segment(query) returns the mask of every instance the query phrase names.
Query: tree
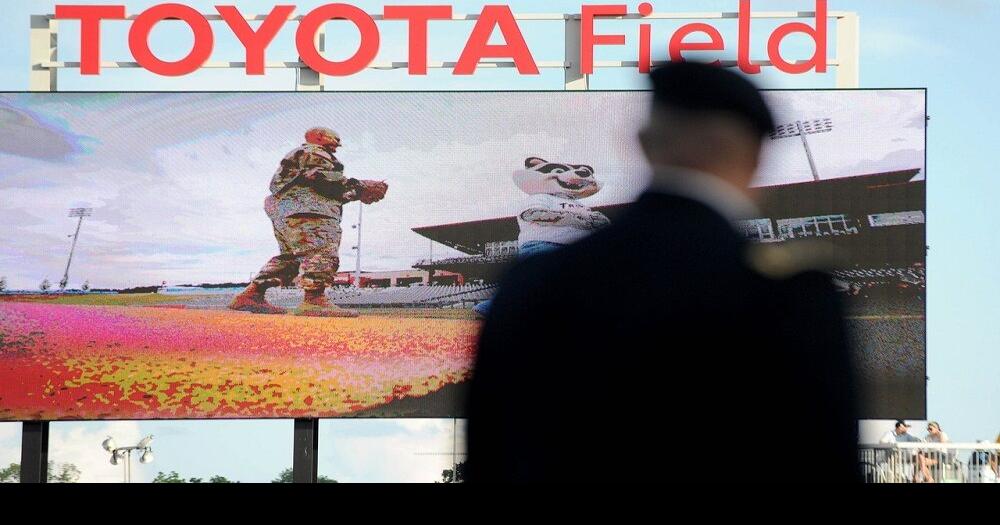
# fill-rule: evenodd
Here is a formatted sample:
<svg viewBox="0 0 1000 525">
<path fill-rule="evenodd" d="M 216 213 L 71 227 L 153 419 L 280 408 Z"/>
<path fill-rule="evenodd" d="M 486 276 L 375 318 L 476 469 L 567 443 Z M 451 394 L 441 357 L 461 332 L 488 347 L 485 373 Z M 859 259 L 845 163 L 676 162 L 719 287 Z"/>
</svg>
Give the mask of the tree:
<svg viewBox="0 0 1000 525">
<path fill-rule="evenodd" d="M 8 467 L 0 469 L 0 483 L 18 483 L 20 480 L 20 466 L 16 463 L 11 463 Z"/>
<path fill-rule="evenodd" d="M 239 482 L 234 482 L 222 476 L 217 475 L 215 476 L 210 477 L 208 483 L 237 483 Z"/>
<path fill-rule="evenodd" d="M 0 276 L 0 292 L 4 292 L 7 288 L 7 284 L 6 277 L 4 276 Z"/>
<path fill-rule="evenodd" d="M 77 483 L 81 475 L 81 471 L 74 464 L 68 463 L 64 463 L 58 464 L 54 462 L 49 462 L 47 469 L 47 478 L 49 483 Z M 20 464 L 12 463 L 7 467 L 0 470 L 0 483 L 16 483 L 20 482 Z"/>
<path fill-rule="evenodd" d="M 287 468 L 280 473 L 277 478 L 274 479 L 270 482 L 275 483 L 293 483 L 293 477 L 292 468 Z M 337 481 L 333 479 L 323 475 L 319 475 L 317 479 L 318 483 L 337 483 Z"/>
<path fill-rule="evenodd" d="M 442 483 L 450 483 L 463 482 L 465 477 L 465 462 L 460 462 L 456 464 L 454 469 L 446 469 L 442 471 Z"/>
<path fill-rule="evenodd" d="M 159 471 L 152 481 L 152 483 L 203 483 L 205 482 L 203 478 L 196 478 L 194 477 L 186 479 L 182 478 L 176 471 L 172 471 L 168 474 Z M 209 478 L 208 483 L 238 483 L 221 476 L 216 475 Z"/>
<path fill-rule="evenodd" d="M 39 288 L 42 292 L 46 292 L 47 291 L 51 288 L 51 284 L 49 280 L 46 278 L 40 283 Z"/>
<path fill-rule="evenodd" d="M 81 290 L 86 292 L 87 291 L 90 289 L 89 280 L 85 280 L 83 284 L 81 286 Z"/>
<path fill-rule="evenodd" d="M 68 463 L 56 464 L 53 462 L 49 462 L 48 467 L 48 483 L 77 483 L 81 475 L 79 468 L 72 464 Z"/>
<path fill-rule="evenodd" d="M 179 474 L 175 471 L 171 471 L 169 474 L 165 474 L 159 471 L 152 481 L 152 483 L 186 483 L 186 479 L 180 478 Z"/>
</svg>

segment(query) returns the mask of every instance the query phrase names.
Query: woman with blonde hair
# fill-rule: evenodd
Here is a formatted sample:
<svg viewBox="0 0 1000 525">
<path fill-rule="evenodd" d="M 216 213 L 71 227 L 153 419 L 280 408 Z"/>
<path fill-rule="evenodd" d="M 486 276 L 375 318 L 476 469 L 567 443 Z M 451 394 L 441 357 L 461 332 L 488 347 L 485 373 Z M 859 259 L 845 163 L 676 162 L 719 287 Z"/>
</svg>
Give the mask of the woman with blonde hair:
<svg viewBox="0 0 1000 525">
<path fill-rule="evenodd" d="M 939 465 L 948 456 L 948 451 L 944 449 L 921 450 L 917 455 L 918 463 L 917 468 L 914 473 L 914 483 L 920 482 L 922 476 L 922 482 L 933 483 L 936 481 L 931 471 L 933 466 L 935 471 L 940 470 Z M 931 443 L 948 443 L 951 441 L 941 428 L 939 423 L 935 421 L 930 421 L 927 427 L 928 434 L 925 438 L 925 441 Z"/>
</svg>

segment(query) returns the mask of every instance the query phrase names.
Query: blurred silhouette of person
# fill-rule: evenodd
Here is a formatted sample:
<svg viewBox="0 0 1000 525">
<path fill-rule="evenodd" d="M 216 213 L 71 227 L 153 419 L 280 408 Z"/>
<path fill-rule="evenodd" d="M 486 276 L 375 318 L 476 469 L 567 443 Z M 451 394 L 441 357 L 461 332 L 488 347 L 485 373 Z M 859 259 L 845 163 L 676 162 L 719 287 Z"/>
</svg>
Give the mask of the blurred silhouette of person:
<svg viewBox="0 0 1000 525">
<path fill-rule="evenodd" d="M 716 66 L 676 61 L 652 72 L 653 101 L 650 119 L 638 138 L 654 172 L 647 190 L 618 221 L 580 241 L 518 262 L 505 276 L 483 328 L 470 391 L 467 481 L 486 481 L 859 481 L 852 368 L 840 306 L 830 276 L 819 270 L 813 249 L 748 243 L 732 222 L 759 217 L 749 187 L 760 160 L 762 140 L 775 127 L 770 110 L 758 90 L 744 77 Z"/>
</svg>

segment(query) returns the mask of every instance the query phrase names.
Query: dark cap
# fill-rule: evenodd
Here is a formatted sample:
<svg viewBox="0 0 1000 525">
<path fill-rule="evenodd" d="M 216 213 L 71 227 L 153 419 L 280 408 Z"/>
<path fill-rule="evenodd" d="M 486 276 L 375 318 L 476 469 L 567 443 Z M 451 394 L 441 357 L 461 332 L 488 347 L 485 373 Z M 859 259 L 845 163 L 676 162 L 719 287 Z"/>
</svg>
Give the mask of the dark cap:
<svg viewBox="0 0 1000 525">
<path fill-rule="evenodd" d="M 721 67 L 690 61 L 671 62 L 652 71 L 650 75 L 654 94 L 654 103 L 676 109 L 698 112 L 725 112 L 744 121 L 763 137 L 773 131 L 775 126 L 772 114 L 762 96 L 754 84 L 741 75 Z"/>
<path fill-rule="evenodd" d="M 895 425 L 896 428 L 903 426 L 909 428 L 912 426 L 908 424 L 903 420 L 896 420 Z"/>
</svg>

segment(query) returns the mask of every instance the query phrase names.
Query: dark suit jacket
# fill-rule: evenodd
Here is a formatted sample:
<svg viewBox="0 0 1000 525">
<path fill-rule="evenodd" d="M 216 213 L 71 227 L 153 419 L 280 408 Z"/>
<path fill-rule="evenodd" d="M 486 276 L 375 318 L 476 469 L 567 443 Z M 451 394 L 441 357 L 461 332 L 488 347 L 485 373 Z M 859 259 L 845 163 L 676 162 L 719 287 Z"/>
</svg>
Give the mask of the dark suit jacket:
<svg viewBox="0 0 1000 525">
<path fill-rule="evenodd" d="M 853 481 L 857 479 L 856 427 L 850 363 L 839 303 L 827 274 L 807 270 L 782 279 L 768 278 L 746 262 L 747 245 L 721 216 L 700 202 L 677 196 L 647 193 L 616 223 L 578 243 L 522 261 L 505 276 L 483 329 L 470 395 L 467 477 L 468 481 Z"/>
</svg>

